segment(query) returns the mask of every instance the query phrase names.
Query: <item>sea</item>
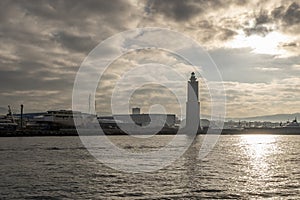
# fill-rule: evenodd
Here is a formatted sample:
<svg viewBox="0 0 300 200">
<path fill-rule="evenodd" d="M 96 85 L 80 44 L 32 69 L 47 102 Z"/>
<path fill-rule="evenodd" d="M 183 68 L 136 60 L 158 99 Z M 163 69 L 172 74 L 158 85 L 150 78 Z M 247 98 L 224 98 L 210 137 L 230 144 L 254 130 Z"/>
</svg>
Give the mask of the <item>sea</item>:
<svg viewBox="0 0 300 200">
<path fill-rule="evenodd" d="M 79 137 L 72 136 L 62 137 L 0 137 L 0 199 L 300 199 L 300 135 L 222 135 L 206 157 L 199 159 L 199 149 L 203 143 L 203 136 L 199 135 L 196 140 L 188 150 L 171 164 L 158 170 L 140 173 L 136 173 L 119 170 L 110 167 L 98 160 L 85 148 Z M 107 136 L 110 141 L 117 144 L 119 148 L 128 151 L 136 151 L 141 152 L 154 151 L 171 141 L 174 136 L 168 135 L 157 135 L 150 139 L 144 138 L 142 145 L 130 136 Z"/>
</svg>

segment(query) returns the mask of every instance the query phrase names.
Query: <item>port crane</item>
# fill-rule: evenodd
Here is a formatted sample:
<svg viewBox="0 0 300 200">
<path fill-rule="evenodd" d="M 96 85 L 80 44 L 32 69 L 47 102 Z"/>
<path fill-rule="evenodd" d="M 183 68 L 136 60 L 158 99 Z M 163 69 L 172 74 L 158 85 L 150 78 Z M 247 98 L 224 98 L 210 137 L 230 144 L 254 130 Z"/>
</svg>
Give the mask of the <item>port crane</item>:
<svg viewBox="0 0 300 200">
<path fill-rule="evenodd" d="M 8 112 L 7 116 L 9 117 L 10 116 L 13 123 L 15 123 L 15 120 L 13 115 L 12 110 L 9 104 L 8 106 Z"/>
</svg>

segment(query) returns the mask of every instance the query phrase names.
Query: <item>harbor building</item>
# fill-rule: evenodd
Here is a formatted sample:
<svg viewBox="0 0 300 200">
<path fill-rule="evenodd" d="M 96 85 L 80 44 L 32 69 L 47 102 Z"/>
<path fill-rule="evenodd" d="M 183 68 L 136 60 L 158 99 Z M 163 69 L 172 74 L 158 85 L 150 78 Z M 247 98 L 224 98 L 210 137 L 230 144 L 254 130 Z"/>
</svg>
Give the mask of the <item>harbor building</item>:
<svg viewBox="0 0 300 200">
<path fill-rule="evenodd" d="M 118 124 L 129 125 L 133 122 L 137 125 L 142 127 L 147 126 L 151 123 L 156 124 L 164 124 L 164 127 L 174 127 L 176 122 L 176 115 L 174 114 L 156 114 L 140 113 L 140 109 L 141 108 L 137 107 L 136 108 L 132 108 L 132 113 L 128 115 L 129 114 L 118 114 L 110 116 L 104 116 L 98 117 L 100 124 L 106 127 L 108 127 L 104 125 L 110 125 L 108 126 L 116 127 L 118 122 Z"/>
<path fill-rule="evenodd" d="M 132 114 L 140 114 L 140 108 L 138 107 L 134 107 L 136 108 L 132 108 Z"/>
</svg>

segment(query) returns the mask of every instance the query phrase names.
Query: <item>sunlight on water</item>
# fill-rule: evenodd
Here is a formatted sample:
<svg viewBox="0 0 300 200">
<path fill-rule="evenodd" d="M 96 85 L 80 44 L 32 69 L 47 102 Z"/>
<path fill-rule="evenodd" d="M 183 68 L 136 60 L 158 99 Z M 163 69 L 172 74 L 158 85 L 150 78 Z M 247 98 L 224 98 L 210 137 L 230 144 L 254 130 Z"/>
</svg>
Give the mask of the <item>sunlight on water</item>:
<svg viewBox="0 0 300 200">
<path fill-rule="evenodd" d="M 249 164 L 248 166 L 249 170 L 249 175 L 253 177 L 260 178 L 265 178 L 271 175 L 272 171 L 273 170 L 269 170 L 272 168 L 270 161 L 269 163 L 269 158 L 277 152 L 276 137 L 278 136 L 272 135 L 242 135 L 240 143 L 243 148 L 245 156 L 248 158 Z"/>
<path fill-rule="evenodd" d="M 78 137 L 0 137 L 0 195 L 0 199 L 131 199 L 299 199 L 300 193 L 300 171 L 299 167 L 300 139 L 299 135 L 290 136 L 282 135 L 275 136 L 269 135 L 221 135 L 217 144 L 204 160 L 198 160 L 199 148 L 203 143 L 203 136 L 198 136 L 192 146 L 183 156 L 167 167 L 152 173 L 142 173 L 138 174 L 115 170 L 106 166 L 90 155 Z M 146 141 L 134 140 L 127 136 L 108 136 L 110 140 L 123 149 L 136 152 L 148 152 L 157 150 L 170 141 L 174 136 L 158 135 Z M 111 157 L 113 163 L 117 157 Z M 130 165 L 130 159 L 125 164 Z"/>
</svg>

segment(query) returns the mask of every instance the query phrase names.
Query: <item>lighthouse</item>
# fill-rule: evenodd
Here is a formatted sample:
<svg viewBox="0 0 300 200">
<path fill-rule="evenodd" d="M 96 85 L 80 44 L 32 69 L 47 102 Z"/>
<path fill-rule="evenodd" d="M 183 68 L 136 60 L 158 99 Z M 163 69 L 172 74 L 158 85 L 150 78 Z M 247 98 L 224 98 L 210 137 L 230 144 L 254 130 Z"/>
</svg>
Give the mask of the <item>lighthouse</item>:
<svg viewBox="0 0 300 200">
<path fill-rule="evenodd" d="M 193 132 L 198 131 L 198 130 L 200 126 L 200 105 L 198 91 L 198 82 L 194 72 L 192 72 L 191 75 L 189 82 L 188 80 L 187 88 L 188 92 L 187 96 L 186 113 L 186 130 L 187 130 L 192 133 Z"/>
</svg>

